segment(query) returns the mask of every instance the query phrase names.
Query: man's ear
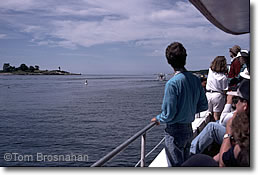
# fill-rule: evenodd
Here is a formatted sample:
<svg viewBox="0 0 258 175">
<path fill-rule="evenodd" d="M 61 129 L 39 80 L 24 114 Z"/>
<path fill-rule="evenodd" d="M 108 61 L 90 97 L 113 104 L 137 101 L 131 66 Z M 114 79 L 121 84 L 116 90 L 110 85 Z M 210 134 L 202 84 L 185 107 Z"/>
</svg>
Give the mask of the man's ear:
<svg viewBox="0 0 258 175">
<path fill-rule="evenodd" d="M 249 110 L 249 106 L 247 102 L 244 102 L 244 106 L 243 107 L 244 111 L 248 112 Z"/>
</svg>

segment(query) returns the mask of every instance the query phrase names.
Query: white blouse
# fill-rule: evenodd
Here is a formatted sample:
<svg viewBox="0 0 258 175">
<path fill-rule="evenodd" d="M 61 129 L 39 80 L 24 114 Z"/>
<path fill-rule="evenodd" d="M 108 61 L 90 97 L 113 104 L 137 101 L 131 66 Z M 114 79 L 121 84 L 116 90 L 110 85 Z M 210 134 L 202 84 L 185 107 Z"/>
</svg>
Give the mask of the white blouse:
<svg viewBox="0 0 258 175">
<path fill-rule="evenodd" d="M 222 73 L 218 73 L 211 70 L 211 68 L 209 68 L 209 71 L 207 81 L 206 88 L 209 92 L 209 90 L 216 91 L 223 93 L 224 90 L 228 90 L 228 80 L 226 75 Z"/>
</svg>

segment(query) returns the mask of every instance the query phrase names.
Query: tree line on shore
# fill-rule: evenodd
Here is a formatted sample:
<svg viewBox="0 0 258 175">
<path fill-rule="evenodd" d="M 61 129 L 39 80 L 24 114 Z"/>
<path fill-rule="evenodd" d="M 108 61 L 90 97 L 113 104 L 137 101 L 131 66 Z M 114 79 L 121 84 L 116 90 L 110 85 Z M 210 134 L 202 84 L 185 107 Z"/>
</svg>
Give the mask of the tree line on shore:
<svg viewBox="0 0 258 175">
<path fill-rule="evenodd" d="M 5 63 L 3 64 L 3 68 L 2 72 L 13 72 L 20 71 L 29 72 L 33 72 L 37 70 L 39 70 L 39 66 L 38 65 L 32 66 L 28 66 L 25 64 L 21 64 L 19 67 L 11 66 L 10 63 Z"/>
<path fill-rule="evenodd" d="M 82 75 L 80 74 L 72 73 L 65 71 L 61 70 L 61 67 L 58 67 L 58 70 L 40 70 L 38 65 L 32 66 L 27 66 L 26 64 L 22 64 L 18 67 L 16 67 L 9 64 L 11 63 L 4 63 L 3 66 L 3 70 L 0 70 L 0 73 L 4 73 L 18 75 Z"/>
</svg>

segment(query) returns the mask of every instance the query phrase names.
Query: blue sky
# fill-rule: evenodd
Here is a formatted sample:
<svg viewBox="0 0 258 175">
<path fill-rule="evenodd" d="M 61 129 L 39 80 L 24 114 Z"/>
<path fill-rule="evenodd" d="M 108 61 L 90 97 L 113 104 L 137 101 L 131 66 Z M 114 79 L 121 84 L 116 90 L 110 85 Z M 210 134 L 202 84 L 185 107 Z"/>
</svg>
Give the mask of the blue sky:
<svg viewBox="0 0 258 175">
<path fill-rule="evenodd" d="M 187 50 L 188 55 L 186 67 L 191 70 L 207 69 L 214 58 L 219 55 L 224 55 L 230 63 L 228 49 L 236 44 L 240 45 L 243 49 L 249 49 L 249 34 L 237 36 L 225 33 L 219 30 L 203 17 L 197 9 L 186 0 L 175 1 L 169 0 L 75 0 L 4 0 L 0 0 L 0 66 L 7 62 L 17 67 L 23 63 L 30 65 L 39 65 L 41 69 L 58 69 L 59 65 L 64 70 L 72 72 L 85 74 L 90 73 L 145 74 L 162 72 L 167 73 L 173 72 L 167 63 L 164 54 L 166 48 L 171 42 L 178 41 L 183 43 Z"/>
</svg>

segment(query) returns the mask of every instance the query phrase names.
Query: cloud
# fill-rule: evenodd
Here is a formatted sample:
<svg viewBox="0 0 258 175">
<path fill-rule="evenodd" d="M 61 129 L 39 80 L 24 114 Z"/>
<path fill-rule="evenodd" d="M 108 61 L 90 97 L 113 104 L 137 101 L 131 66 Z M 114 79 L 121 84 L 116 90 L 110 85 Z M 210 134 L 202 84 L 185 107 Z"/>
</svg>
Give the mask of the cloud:
<svg viewBox="0 0 258 175">
<path fill-rule="evenodd" d="M 34 4 L 35 6 L 34 0 L 9 0 L 7 1 L 1 1 L 0 6 L 1 9 L 12 10 L 25 10 L 30 9 L 35 7 Z"/>
<path fill-rule="evenodd" d="M 107 44 L 117 42 L 129 42 L 134 41 L 138 46 L 148 48 L 153 47 L 158 48 L 172 40 L 181 40 L 189 42 L 210 42 L 214 43 L 222 41 L 230 41 L 232 37 L 220 31 L 213 26 L 187 1 L 162 1 L 158 3 L 154 0 L 85 0 L 72 1 L 72 0 L 61 1 L 43 0 L 45 1 L 35 0 L 10 0 L 1 2 L 0 7 L 0 19 L 1 25 L 7 23 L 12 26 L 23 32 L 31 35 L 31 42 L 41 45 L 48 45 L 52 47 L 62 47 L 74 49 L 79 46 L 86 47 L 102 44 Z M 152 55 L 157 55 L 157 51 Z"/>
<path fill-rule="evenodd" d="M 0 34 L 0 39 L 6 38 L 7 35 L 5 34 Z"/>
<path fill-rule="evenodd" d="M 39 26 L 30 25 L 26 25 L 26 27 L 25 25 L 23 31 L 27 33 L 35 33 L 39 31 L 41 31 L 41 27 Z"/>
<path fill-rule="evenodd" d="M 113 2 L 99 1 L 86 1 L 96 8 L 106 14 L 101 19 L 84 21 L 85 20 L 73 20 L 53 21 L 53 25 L 56 30 L 51 34 L 55 37 L 66 41 L 70 41 L 77 45 L 88 47 L 93 45 L 117 42 L 140 41 L 144 42 L 147 38 L 149 42 L 155 42 L 159 43 L 158 39 L 163 40 L 169 37 L 179 36 L 181 35 L 180 31 L 185 31 L 191 34 L 193 29 L 189 29 L 189 25 L 204 24 L 205 20 L 197 13 L 189 3 L 183 2 L 179 2 L 171 9 L 158 9 L 152 5 L 151 1 L 143 1 L 140 3 L 137 1 L 111 1 Z M 170 31 L 174 31 L 172 36 Z"/>
</svg>

